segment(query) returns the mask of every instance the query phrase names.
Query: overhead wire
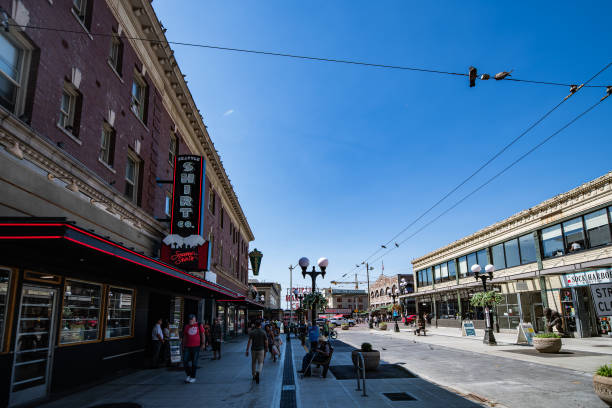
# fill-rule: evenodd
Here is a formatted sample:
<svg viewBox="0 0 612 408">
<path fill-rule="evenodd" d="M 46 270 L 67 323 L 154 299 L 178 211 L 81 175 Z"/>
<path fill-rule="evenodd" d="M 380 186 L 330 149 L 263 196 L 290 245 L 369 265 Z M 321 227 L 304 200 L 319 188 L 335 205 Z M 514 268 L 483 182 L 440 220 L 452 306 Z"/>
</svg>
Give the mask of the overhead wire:
<svg viewBox="0 0 612 408">
<path fill-rule="evenodd" d="M 465 184 L 506 151 L 509 148 L 543 121 L 569 99 L 583 88 L 588 86 L 589 83 L 612 65 L 612 61 L 603 68 L 586 81 L 586 82 L 568 95 L 533 123 L 524 131 L 512 140 L 473 172 L 466 178 L 454 187 L 425 211 L 383 245 L 386 246 L 394 242 L 397 244 L 385 253 L 387 253 L 401 245 L 404 241 L 397 243 L 395 240 L 424 217 Z M 368 261 L 383 250 L 384 248 L 380 247 L 365 259 L 362 263 Z M 351 273 L 361 266 L 357 266 L 347 273 Z M 381 259 L 380 257 L 371 262 Z"/>
<path fill-rule="evenodd" d="M 464 77 L 469 77 L 468 73 L 455 72 L 421 67 L 374 63 L 362 61 L 337 58 L 331 58 L 302 55 L 260 50 L 246 49 L 190 42 L 154 39 L 122 35 L 122 37 L 128 40 L 155 43 L 163 45 L 174 45 L 243 53 L 259 55 L 280 57 L 313 61 L 363 66 L 377 68 L 400 70 L 439 74 Z M 92 36 L 109 37 L 113 37 L 117 35 L 113 33 L 102 33 L 90 31 L 86 32 L 83 30 L 72 30 L 63 28 L 32 25 L 12 24 L 7 25 L 17 27 L 24 29 L 42 30 Z M 509 80 L 518 82 L 569 87 L 573 84 L 568 84 L 553 82 L 530 80 L 506 77 L 502 80 Z M 600 88 L 605 88 L 607 85 L 590 85 L 587 87 Z"/>
</svg>

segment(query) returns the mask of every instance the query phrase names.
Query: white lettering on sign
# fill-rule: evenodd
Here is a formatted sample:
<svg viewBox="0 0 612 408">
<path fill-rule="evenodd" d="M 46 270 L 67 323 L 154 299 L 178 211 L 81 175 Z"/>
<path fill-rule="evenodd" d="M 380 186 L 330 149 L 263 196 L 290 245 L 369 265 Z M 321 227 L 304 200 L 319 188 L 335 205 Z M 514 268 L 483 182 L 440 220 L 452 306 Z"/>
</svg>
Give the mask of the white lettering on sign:
<svg viewBox="0 0 612 408">
<path fill-rule="evenodd" d="M 593 295 L 593 303 L 598 317 L 612 316 L 612 283 L 601 283 L 599 284 L 594 284 L 590 286 L 592 297 Z"/>
<path fill-rule="evenodd" d="M 564 279 L 562 283 L 564 287 L 571 287 L 586 286 L 591 284 L 606 283 L 612 283 L 612 268 L 603 269 L 574 273 L 563 275 Z"/>
</svg>

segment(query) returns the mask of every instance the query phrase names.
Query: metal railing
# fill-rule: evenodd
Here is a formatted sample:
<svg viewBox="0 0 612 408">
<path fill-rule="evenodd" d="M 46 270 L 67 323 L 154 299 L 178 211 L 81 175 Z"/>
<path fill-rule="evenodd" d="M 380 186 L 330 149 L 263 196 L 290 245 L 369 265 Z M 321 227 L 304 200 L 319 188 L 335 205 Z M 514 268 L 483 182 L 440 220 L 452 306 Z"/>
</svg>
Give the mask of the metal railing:
<svg viewBox="0 0 612 408">
<path fill-rule="evenodd" d="M 360 373 L 363 385 L 363 391 L 362 396 L 367 397 L 366 389 L 365 362 L 362 353 L 358 351 L 357 356 L 358 356 L 357 360 L 357 364 L 355 364 L 357 383 L 357 387 L 356 391 L 361 391 L 360 382 Z"/>
</svg>

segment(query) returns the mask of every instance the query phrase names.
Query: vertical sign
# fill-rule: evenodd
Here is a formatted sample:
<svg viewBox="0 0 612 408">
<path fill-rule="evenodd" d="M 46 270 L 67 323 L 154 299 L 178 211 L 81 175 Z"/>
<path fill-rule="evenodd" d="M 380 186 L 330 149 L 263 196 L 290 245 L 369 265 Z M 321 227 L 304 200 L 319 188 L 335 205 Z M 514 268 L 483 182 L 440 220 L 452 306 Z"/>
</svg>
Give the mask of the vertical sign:
<svg viewBox="0 0 612 408">
<path fill-rule="evenodd" d="M 597 316 L 599 318 L 603 317 L 612 316 L 612 283 L 601 283 L 599 284 L 590 284 L 591 293 L 593 298 L 593 304 L 595 308 Z"/>
<path fill-rule="evenodd" d="M 188 271 L 199 271 L 208 269 L 209 248 L 203 237 L 203 229 L 204 181 L 205 162 L 203 157 L 194 155 L 179 155 L 175 157 L 170 235 L 164 238 L 161 253 L 162 260 Z"/>
</svg>

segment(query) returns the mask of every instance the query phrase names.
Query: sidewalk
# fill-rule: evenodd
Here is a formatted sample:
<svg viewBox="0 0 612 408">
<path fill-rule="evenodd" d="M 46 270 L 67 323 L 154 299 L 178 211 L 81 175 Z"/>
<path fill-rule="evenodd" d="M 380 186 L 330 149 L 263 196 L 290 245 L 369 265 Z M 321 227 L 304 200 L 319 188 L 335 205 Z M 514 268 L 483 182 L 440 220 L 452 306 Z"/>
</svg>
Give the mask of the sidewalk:
<svg viewBox="0 0 612 408">
<path fill-rule="evenodd" d="M 182 369 L 166 368 L 143 370 L 137 372 L 39 406 L 45 408 L 92 407 L 100 404 L 121 403 L 135 403 L 145 407 L 234 407 L 238 408 L 247 407 L 253 408 L 279 406 L 280 390 L 279 384 L 282 372 L 282 363 L 266 359 L 259 386 L 252 382 L 251 369 L 251 357 L 245 357 L 247 337 L 245 336 L 222 344 L 222 359 L 213 361 L 211 351 L 201 352 L 197 374 L 197 382 L 193 384 L 184 384 L 185 375 Z"/>
<path fill-rule="evenodd" d="M 582 338 L 563 338 L 561 354 L 540 354 L 532 346 L 516 344 L 516 335 L 507 333 L 494 333 L 498 346 L 490 346 L 483 344 L 484 330 L 476 330 L 476 337 L 461 336 L 461 331 L 457 328 L 442 328 L 428 327 L 426 336 L 415 336 L 412 329 L 402 325 L 399 333 L 393 332 L 393 325 L 389 325 L 387 332 L 376 329 L 370 329 L 371 333 L 382 336 L 399 337 L 419 343 L 424 343 L 479 353 L 569 369 L 591 374 L 601 365 L 608 364 L 612 361 L 612 339 L 604 337 Z"/>
</svg>

